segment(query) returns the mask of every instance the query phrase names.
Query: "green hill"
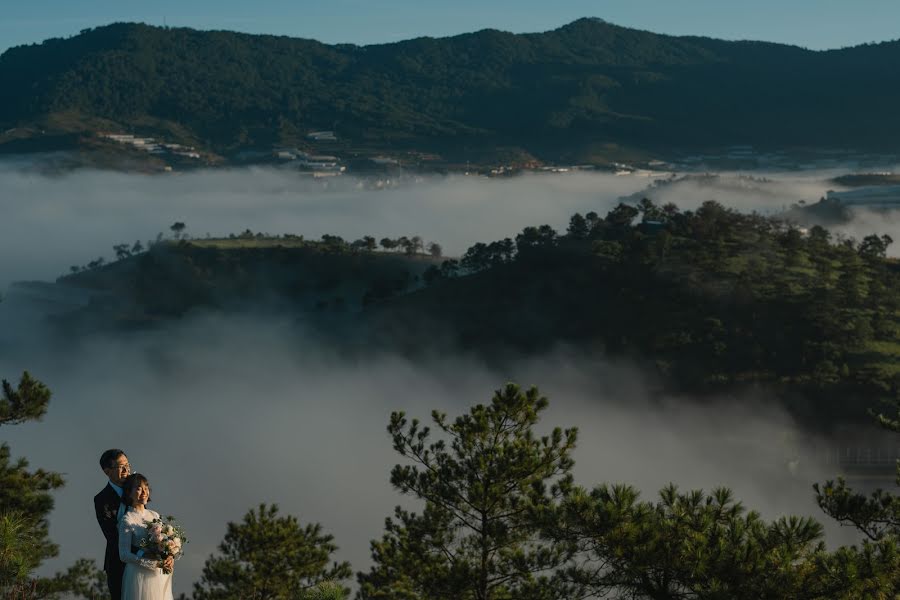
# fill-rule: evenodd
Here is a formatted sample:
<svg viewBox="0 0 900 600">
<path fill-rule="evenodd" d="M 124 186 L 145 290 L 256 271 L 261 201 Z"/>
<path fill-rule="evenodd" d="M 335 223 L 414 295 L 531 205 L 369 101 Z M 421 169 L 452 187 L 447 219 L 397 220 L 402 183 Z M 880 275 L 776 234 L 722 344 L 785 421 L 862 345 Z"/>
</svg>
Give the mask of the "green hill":
<svg viewBox="0 0 900 600">
<path fill-rule="evenodd" d="M 367 251 L 358 249 L 336 237 L 324 242 L 306 241 L 297 236 L 271 237 L 245 235 L 225 239 L 165 241 L 154 244 L 151 248 L 106 264 L 93 263 L 58 279 L 57 284 L 93 291 L 93 300 L 81 310 L 62 316 L 58 321 L 71 333 L 113 328 L 124 330 L 147 327 L 200 310 L 286 310 L 292 312 L 339 317 L 390 297 L 422 286 L 421 274 L 438 260 L 426 255 Z"/>
<path fill-rule="evenodd" d="M 449 268 L 425 275 L 432 283 L 428 289 L 405 295 L 375 307 L 366 318 L 380 339 L 383 330 L 412 351 L 421 345 L 422 330 L 435 330 L 435 338 L 487 357 L 502 355 L 503 350 L 537 355 L 562 343 L 581 349 L 586 355 L 623 356 L 646 366 L 665 390 L 707 395 L 729 395 L 752 389 L 760 396 L 778 395 L 806 422 L 830 423 L 836 419 L 865 420 L 867 408 L 879 408 L 879 399 L 900 397 L 900 263 L 883 257 L 891 238 L 870 236 L 859 242 L 832 239 L 826 229 L 815 227 L 807 234 L 780 221 L 755 215 L 743 215 L 709 201 L 696 211 L 682 212 L 672 205 L 660 208 L 645 200 L 640 211 L 621 205 L 603 218 L 593 214 L 575 218 L 568 234 L 558 236 L 549 228 L 527 229 L 515 239 L 473 246 L 459 262 L 461 277 Z"/>
<path fill-rule="evenodd" d="M 60 319 L 72 331 L 92 331 L 98 328 L 148 326 L 202 310 L 280 310 L 303 317 L 303 321 L 342 348 L 370 353 L 373 347 L 411 355 L 464 353 L 500 363 L 512 356 L 539 356 L 561 344 L 597 358 L 624 357 L 646 368 L 649 380 L 668 392 L 720 396 L 755 390 L 755 395 L 780 397 L 806 424 L 863 421 L 880 400 L 900 397 L 900 263 L 884 257 L 891 238 L 869 236 L 860 241 L 833 238 L 820 226 L 806 233 L 774 218 L 737 213 L 710 201 L 694 212 L 642 201 L 638 209 L 622 204 L 605 216 L 574 215 L 568 233 L 560 235 L 547 226 L 525 228 L 516 238 L 476 244 L 460 258 L 441 261 L 426 256 L 366 250 L 332 237 L 317 243 L 295 238 L 241 238 L 160 243 L 137 255 L 60 278 L 62 284 L 96 290 L 95 300 L 80 312 Z"/>
<path fill-rule="evenodd" d="M 490 30 L 441 39 L 423 38 L 374 46 L 330 45 L 304 39 L 119 24 L 89 29 L 74 37 L 9 49 L 0 58 L 0 127 L 54 126 L 63 131 L 121 127 L 144 133 L 160 133 L 222 153 L 301 141 L 311 129 L 335 130 L 339 148 L 418 149 L 462 155 L 513 149 L 548 159 L 590 159 L 605 153 L 667 149 L 691 150 L 747 143 L 761 148 L 825 146 L 839 148 L 893 150 L 900 123 L 894 112 L 900 98 L 900 43 L 894 42 L 829 51 L 813 51 L 778 44 L 667 36 L 620 27 L 595 19 L 582 19 L 554 31 L 518 35 Z"/>
</svg>

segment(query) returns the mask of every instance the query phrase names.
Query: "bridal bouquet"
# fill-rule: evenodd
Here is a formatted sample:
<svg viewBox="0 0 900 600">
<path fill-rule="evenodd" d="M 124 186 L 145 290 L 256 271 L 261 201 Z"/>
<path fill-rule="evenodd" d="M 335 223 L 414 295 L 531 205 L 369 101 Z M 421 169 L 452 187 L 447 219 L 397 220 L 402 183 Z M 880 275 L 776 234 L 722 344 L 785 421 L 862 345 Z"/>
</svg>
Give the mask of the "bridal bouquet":
<svg viewBox="0 0 900 600">
<path fill-rule="evenodd" d="M 188 540 L 182 527 L 176 524 L 174 517 L 155 518 L 147 524 L 149 536 L 141 541 L 140 547 L 149 551 L 163 560 L 170 556 L 177 560 L 183 553 L 183 546 Z M 166 568 L 163 572 L 170 573 Z"/>
</svg>

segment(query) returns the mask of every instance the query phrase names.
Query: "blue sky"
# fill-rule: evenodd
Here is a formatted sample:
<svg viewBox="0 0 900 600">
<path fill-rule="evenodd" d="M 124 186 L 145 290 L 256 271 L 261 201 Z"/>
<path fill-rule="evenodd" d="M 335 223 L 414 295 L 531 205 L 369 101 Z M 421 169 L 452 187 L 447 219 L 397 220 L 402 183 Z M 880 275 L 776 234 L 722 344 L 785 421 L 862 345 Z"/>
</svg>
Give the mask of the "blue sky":
<svg viewBox="0 0 900 600">
<path fill-rule="evenodd" d="M 362 44 L 389 42 L 425 35 L 446 36 L 490 27 L 519 33 L 552 29 L 583 16 L 600 17 L 619 25 L 678 35 L 705 35 L 728 39 L 753 39 L 789 43 L 817 50 L 900 38 L 900 2 L 893 0 L 758 0 L 754 2 L 730 0 L 465 0 L 444 1 L 430 0 L 194 0 L 156 0 L 152 2 L 97 0 L 4 0 L 3 16 L 0 20 L 0 52 L 13 45 L 39 42 L 49 37 L 67 37 L 87 28 L 116 21 L 139 21 L 151 24 L 275 34 L 318 39 L 327 43 L 346 42 Z"/>
</svg>

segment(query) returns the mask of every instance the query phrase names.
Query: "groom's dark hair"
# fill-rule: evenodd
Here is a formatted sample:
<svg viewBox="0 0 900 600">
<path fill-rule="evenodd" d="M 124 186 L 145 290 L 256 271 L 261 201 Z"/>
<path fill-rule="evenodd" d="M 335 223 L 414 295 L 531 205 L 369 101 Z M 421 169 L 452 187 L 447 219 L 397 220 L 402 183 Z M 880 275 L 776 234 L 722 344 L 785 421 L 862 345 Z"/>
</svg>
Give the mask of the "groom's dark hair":
<svg viewBox="0 0 900 600">
<path fill-rule="evenodd" d="M 126 454 L 120 449 L 110 449 L 103 452 L 99 461 L 102 470 L 103 469 L 112 468 L 119 457 Z"/>
</svg>

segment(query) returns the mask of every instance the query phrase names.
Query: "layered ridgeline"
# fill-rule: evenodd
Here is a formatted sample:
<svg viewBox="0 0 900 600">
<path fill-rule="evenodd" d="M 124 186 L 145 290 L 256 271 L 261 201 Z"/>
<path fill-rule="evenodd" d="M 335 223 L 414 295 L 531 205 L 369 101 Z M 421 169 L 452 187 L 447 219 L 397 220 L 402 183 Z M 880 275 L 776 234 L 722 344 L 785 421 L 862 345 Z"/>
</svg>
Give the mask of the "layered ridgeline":
<svg viewBox="0 0 900 600">
<path fill-rule="evenodd" d="M 0 59 L 0 125 L 4 129 L 32 126 L 73 131 L 125 128 L 141 133 L 165 132 L 172 141 L 187 141 L 221 153 L 302 140 L 310 130 L 331 129 L 349 147 L 434 150 L 463 156 L 480 152 L 526 152 L 545 159 L 593 159 L 614 152 L 699 148 L 748 143 L 760 148 L 819 147 L 887 150 L 900 131 L 894 108 L 900 103 L 900 42 L 891 42 L 822 52 L 763 42 L 732 42 L 696 37 L 674 37 L 619 27 L 597 19 L 581 19 L 551 32 L 518 35 L 492 30 L 439 39 L 421 38 L 379 46 L 329 45 L 306 39 L 116 24 L 83 31 L 80 35 L 7 50 Z"/>
<path fill-rule="evenodd" d="M 164 241 L 105 265 L 96 262 L 60 279 L 60 284 L 95 290 L 98 300 L 60 320 L 70 334 L 81 329 L 145 327 L 205 310 L 238 310 L 275 304 L 322 328 L 323 337 L 351 350 L 392 349 L 413 356 L 461 351 L 499 362 L 509 356 L 540 355 L 562 344 L 593 357 L 621 356 L 645 366 L 663 390 L 718 395 L 758 389 L 780 394 L 806 422 L 866 421 L 868 408 L 879 408 L 879 399 L 900 398 L 900 265 L 885 256 L 891 238 L 870 236 L 860 241 L 834 238 L 820 226 L 805 233 L 776 219 L 738 213 L 709 201 L 696 211 L 681 211 L 673 205 L 660 207 L 645 199 L 637 208 L 621 204 L 606 215 L 574 215 L 567 233 L 545 226 L 527 228 L 514 238 L 476 244 L 459 259 L 443 259 L 421 253 L 422 243 L 382 240 L 380 250 L 372 237 L 349 243 L 333 235 L 317 241 L 245 233 L 230 239 Z"/>
</svg>

